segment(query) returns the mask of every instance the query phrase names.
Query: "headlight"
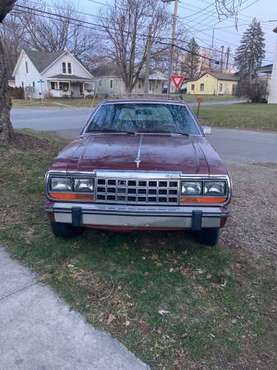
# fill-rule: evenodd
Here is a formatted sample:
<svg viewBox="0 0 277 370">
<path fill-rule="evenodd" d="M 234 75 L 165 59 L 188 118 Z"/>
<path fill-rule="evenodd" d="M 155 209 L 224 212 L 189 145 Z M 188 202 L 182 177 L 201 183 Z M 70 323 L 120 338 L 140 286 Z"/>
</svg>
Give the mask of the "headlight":
<svg viewBox="0 0 277 370">
<path fill-rule="evenodd" d="M 222 196 L 226 195 L 226 182 L 224 181 L 205 181 L 204 184 L 204 195 L 210 196 L 208 195 Z"/>
<path fill-rule="evenodd" d="M 68 191 L 72 191 L 72 183 L 71 178 L 61 177 L 52 177 L 50 180 L 50 187 L 51 191 L 62 191 L 60 192 Z"/>
<path fill-rule="evenodd" d="M 184 195 L 201 195 L 202 193 L 202 182 L 196 181 L 198 182 L 188 182 L 186 181 L 181 183 L 181 194 Z"/>
<path fill-rule="evenodd" d="M 77 178 L 75 179 L 74 180 L 74 191 L 77 192 L 93 192 L 94 190 L 94 179 L 90 178 L 87 179 Z"/>
</svg>

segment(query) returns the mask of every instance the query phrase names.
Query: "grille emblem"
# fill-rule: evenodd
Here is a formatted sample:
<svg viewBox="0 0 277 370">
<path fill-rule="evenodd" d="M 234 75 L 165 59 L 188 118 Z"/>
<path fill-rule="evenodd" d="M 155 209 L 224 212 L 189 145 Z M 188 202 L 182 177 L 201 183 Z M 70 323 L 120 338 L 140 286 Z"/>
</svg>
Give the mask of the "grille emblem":
<svg viewBox="0 0 277 370">
<path fill-rule="evenodd" d="M 133 162 L 136 163 L 137 167 L 138 168 L 139 168 L 141 161 L 142 160 L 137 159 Z"/>
</svg>

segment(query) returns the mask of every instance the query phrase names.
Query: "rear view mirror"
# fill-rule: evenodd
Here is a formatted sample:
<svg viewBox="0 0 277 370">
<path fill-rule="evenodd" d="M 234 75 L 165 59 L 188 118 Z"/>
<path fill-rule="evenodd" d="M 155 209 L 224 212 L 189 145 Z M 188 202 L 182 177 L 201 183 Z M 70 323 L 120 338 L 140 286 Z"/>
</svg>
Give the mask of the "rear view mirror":
<svg viewBox="0 0 277 370">
<path fill-rule="evenodd" d="M 202 126 L 202 128 L 204 135 L 210 135 L 212 132 L 211 127 L 207 126 Z"/>
</svg>

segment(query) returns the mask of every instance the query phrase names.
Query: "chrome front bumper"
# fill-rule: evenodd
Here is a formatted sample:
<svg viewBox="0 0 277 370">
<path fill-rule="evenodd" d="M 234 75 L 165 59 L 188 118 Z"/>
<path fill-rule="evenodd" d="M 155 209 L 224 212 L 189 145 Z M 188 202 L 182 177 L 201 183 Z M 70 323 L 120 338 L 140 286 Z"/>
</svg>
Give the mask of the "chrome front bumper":
<svg viewBox="0 0 277 370">
<path fill-rule="evenodd" d="M 56 203 L 48 204 L 47 211 L 53 215 L 55 222 L 69 223 L 75 226 L 81 226 L 121 228 L 166 229 L 185 229 L 200 230 L 203 228 L 213 228 L 223 226 L 228 214 L 228 210 L 224 207 L 201 207 L 197 206 L 193 207 L 187 206 L 134 206 L 99 204 L 65 203 Z"/>
</svg>

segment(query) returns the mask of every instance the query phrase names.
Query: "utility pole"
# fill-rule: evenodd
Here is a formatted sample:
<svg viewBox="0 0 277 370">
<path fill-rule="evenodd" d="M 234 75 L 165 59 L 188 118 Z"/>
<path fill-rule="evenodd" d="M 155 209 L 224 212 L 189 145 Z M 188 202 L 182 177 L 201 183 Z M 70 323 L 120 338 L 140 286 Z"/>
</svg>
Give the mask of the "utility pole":
<svg viewBox="0 0 277 370">
<path fill-rule="evenodd" d="M 228 46 L 226 54 L 226 70 L 228 73 L 229 68 L 229 64 L 230 54 L 230 49 Z"/>
<path fill-rule="evenodd" d="M 212 39 L 211 47 L 213 50 L 214 46 L 214 41 L 215 33 L 215 29 L 213 26 Z"/>
<path fill-rule="evenodd" d="M 223 72 L 223 66 L 224 60 L 223 62 L 224 54 L 224 46 L 221 46 L 221 50 L 220 65 L 220 71 Z"/>
<path fill-rule="evenodd" d="M 161 0 L 166 3 L 170 3 L 174 1 L 174 12 L 172 16 L 172 36 L 171 41 L 170 56 L 168 72 L 168 83 L 167 94 L 169 95 L 170 93 L 171 77 L 173 69 L 174 54 L 176 41 L 176 28 L 177 22 L 178 4 L 178 0 Z"/>
<path fill-rule="evenodd" d="M 146 66 L 145 70 L 144 87 L 144 91 L 145 95 L 148 95 L 149 93 L 149 78 L 150 60 L 151 51 L 152 41 L 152 24 L 149 25 L 148 36 L 148 41 L 146 57 Z"/>
</svg>

